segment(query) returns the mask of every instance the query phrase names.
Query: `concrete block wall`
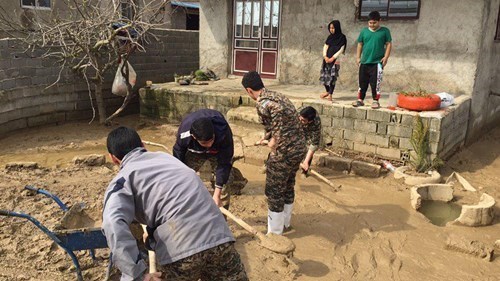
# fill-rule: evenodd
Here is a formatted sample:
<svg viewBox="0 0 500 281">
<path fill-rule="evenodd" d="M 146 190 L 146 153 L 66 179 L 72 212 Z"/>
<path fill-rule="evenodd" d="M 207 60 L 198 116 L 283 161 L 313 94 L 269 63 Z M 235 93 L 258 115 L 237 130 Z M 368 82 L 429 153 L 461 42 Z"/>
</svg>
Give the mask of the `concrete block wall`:
<svg viewBox="0 0 500 281">
<path fill-rule="evenodd" d="M 467 96 L 460 96 L 455 100 L 456 104 L 444 110 L 420 113 L 408 111 L 381 109 L 376 110 L 366 107 L 359 108 L 338 104 L 329 104 L 316 100 L 291 100 L 297 106 L 313 106 L 320 115 L 322 123 L 322 145 L 330 144 L 336 147 L 377 155 L 382 158 L 399 160 L 408 158 L 413 149 L 410 140 L 412 136 L 417 114 L 421 117 L 423 122 L 429 126 L 429 140 L 432 157 L 438 156 L 445 159 L 465 143 L 471 98 Z M 183 90 L 174 90 L 167 87 L 147 88 L 140 89 L 140 109 L 141 115 L 152 118 L 162 118 L 172 121 L 179 121 L 188 113 L 204 108 L 216 109 L 225 115 L 229 109 L 241 106 L 254 106 L 255 102 L 247 96 L 242 96 L 237 93 L 217 93 L 194 91 L 187 87 Z"/>
<path fill-rule="evenodd" d="M 27 52 L 13 39 L 0 39 L 0 137 L 11 131 L 24 128 L 75 120 L 91 120 L 93 113 L 87 85 L 81 77 L 69 71 L 63 71 L 59 83 L 52 87 L 46 88 L 57 80 L 60 69 L 56 61 L 50 59 L 42 58 L 43 51 Z M 130 60 L 138 75 L 137 89 L 143 86 L 146 80 L 157 82 L 164 82 L 173 81 L 173 73 L 186 74 L 199 68 L 198 31 L 162 30 L 156 32 L 160 41 L 150 40 L 145 53 L 136 53 Z M 111 87 L 116 69 L 106 74 L 103 90 L 108 116 L 121 106 L 124 98 L 111 94 Z M 139 109 L 137 98 L 128 107 L 125 113 L 137 113 Z M 92 102 L 96 108 L 95 98 L 92 93 Z"/>
</svg>

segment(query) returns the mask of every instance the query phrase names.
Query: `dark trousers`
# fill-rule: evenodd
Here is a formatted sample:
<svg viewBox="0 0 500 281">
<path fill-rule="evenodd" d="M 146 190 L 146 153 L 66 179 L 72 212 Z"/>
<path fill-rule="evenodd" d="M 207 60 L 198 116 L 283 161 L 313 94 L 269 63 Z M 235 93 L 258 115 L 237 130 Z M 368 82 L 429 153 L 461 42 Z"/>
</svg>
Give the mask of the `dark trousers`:
<svg viewBox="0 0 500 281">
<path fill-rule="evenodd" d="M 372 93 L 372 98 L 375 100 L 379 100 L 380 96 L 380 84 L 382 80 L 382 73 L 383 73 L 381 64 L 361 64 L 359 70 L 359 84 L 358 99 L 364 100 L 369 86 L 371 87 Z"/>
<path fill-rule="evenodd" d="M 329 94 L 330 95 L 332 95 L 334 91 L 335 87 L 336 84 L 335 83 L 328 85 L 324 85 L 324 86 L 326 90 Z"/>
</svg>

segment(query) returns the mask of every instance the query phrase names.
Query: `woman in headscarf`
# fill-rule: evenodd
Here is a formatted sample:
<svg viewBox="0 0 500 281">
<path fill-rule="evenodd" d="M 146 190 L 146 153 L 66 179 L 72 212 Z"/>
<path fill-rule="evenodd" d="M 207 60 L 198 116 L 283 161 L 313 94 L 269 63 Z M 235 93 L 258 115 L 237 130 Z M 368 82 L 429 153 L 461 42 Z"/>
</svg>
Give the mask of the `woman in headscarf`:
<svg viewBox="0 0 500 281">
<path fill-rule="evenodd" d="M 340 63 L 338 59 L 340 55 L 345 53 L 347 42 L 346 36 L 342 33 L 340 21 L 334 20 L 328 24 L 328 29 L 330 34 L 326 40 L 323 49 L 323 60 L 322 64 L 320 80 L 325 87 L 326 91 L 325 93 L 321 94 L 321 98 L 329 100 L 332 100 L 332 95 L 334 91 L 336 82 L 338 77 L 340 67 Z"/>
</svg>

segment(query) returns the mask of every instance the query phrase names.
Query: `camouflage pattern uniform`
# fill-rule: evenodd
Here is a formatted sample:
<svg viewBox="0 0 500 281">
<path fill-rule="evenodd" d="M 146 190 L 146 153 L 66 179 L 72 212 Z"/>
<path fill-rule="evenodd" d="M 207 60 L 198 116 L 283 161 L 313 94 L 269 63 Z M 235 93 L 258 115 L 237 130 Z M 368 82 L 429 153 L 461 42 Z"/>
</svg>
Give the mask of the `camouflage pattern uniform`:
<svg viewBox="0 0 500 281">
<path fill-rule="evenodd" d="M 321 120 L 319 115 L 316 115 L 315 119 L 311 123 L 305 124 L 300 123 L 305 135 L 306 141 L 307 147 L 308 145 L 308 150 L 313 151 L 317 151 L 318 147 L 319 149 L 321 134 Z M 302 107 L 298 109 L 298 113 L 299 112 L 305 107 Z M 312 163 L 308 163 L 309 165 Z M 311 161 L 309 162 L 312 162 L 312 158 Z"/>
<path fill-rule="evenodd" d="M 167 280 L 185 281 L 202 280 L 213 281 L 217 280 L 238 281 L 244 281 L 249 280 L 246 274 L 243 264 L 237 251 L 236 251 L 232 242 L 228 242 L 185 258 L 170 264 L 160 266 L 158 270 L 162 272 L 162 279 Z"/>
<path fill-rule="evenodd" d="M 268 200 L 269 210 L 273 212 L 283 212 L 285 204 L 293 204 L 295 195 L 294 191 L 295 177 L 300 163 L 305 156 L 306 150 L 306 144 L 304 134 L 301 128 L 297 111 L 295 107 L 288 98 L 279 93 L 263 89 L 257 100 L 256 108 L 261 122 L 265 127 L 266 133 L 276 140 L 276 149 L 270 153 L 267 161 L 265 194 Z"/>
<path fill-rule="evenodd" d="M 200 176 L 204 182 L 206 180 L 206 176 L 204 172 L 208 172 L 202 169 L 203 165 L 208 161 L 210 167 L 209 174 L 209 181 L 211 181 L 211 189 L 215 188 L 215 171 L 218 165 L 217 158 L 209 155 L 192 153 L 188 151 L 186 154 L 185 164 L 197 172 L 200 172 Z M 230 195 L 233 194 L 237 195 L 241 194 L 241 191 L 248 181 L 237 168 L 233 166 L 231 169 L 228 180 L 223 186 L 221 193 L 222 206 L 228 210 L 230 203 Z M 214 191 L 209 189 L 210 191 L 212 192 Z"/>
</svg>

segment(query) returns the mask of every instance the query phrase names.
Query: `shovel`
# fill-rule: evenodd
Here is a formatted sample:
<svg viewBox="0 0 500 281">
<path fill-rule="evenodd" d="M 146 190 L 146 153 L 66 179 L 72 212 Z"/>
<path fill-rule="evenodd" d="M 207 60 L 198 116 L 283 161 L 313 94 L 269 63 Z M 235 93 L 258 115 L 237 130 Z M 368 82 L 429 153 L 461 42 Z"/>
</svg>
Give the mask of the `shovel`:
<svg viewBox="0 0 500 281">
<path fill-rule="evenodd" d="M 272 234 L 267 236 L 260 232 L 255 229 L 239 218 L 237 217 L 227 210 L 221 207 L 220 208 L 221 212 L 249 232 L 255 236 L 260 240 L 260 245 L 265 248 L 274 252 L 287 255 L 292 254 L 295 249 L 295 244 L 291 240 L 284 236 Z"/>
</svg>

